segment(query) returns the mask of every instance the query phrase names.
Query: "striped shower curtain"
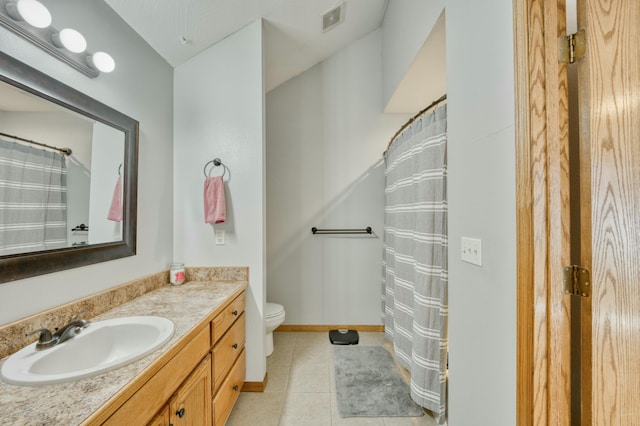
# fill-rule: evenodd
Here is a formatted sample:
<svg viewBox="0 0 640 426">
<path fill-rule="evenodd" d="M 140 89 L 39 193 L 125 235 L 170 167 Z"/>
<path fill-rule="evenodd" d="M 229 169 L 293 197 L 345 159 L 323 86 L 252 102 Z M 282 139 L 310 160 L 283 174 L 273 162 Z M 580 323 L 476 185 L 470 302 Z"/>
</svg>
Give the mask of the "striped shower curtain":
<svg viewBox="0 0 640 426">
<path fill-rule="evenodd" d="M 411 397 L 415 402 L 433 412 L 444 422 L 446 412 L 447 342 L 447 212 L 446 189 L 446 104 L 415 120 L 394 142 L 385 156 L 385 214 L 382 294 L 385 334 L 393 343 L 396 359 L 411 375 Z"/>
<path fill-rule="evenodd" d="M 17 143 L 0 140 L 0 255 L 4 255 L 67 247 L 67 232 L 66 211 L 67 207 L 66 178 L 67 170 L 64 156 L 58 153 L 34 148 Z"/>
</svg>

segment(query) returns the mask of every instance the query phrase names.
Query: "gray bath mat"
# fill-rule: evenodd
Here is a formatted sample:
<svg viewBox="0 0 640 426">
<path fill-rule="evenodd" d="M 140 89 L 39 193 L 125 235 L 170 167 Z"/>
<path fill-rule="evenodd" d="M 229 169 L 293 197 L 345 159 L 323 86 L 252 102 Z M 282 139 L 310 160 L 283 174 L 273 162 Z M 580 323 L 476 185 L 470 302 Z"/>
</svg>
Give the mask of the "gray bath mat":
<svg viewBox="0 0 640 426">
<path fill-rule="evenodd" d="M 424 414 L 421 408 L 411 400 L 409 387 L 402 378 L 394 362 L 390 353 L 380 346 L 335 346 L 334 352 L 335 376 L 338 412 L 341 417 L 418 417 Z"/>
</svg>

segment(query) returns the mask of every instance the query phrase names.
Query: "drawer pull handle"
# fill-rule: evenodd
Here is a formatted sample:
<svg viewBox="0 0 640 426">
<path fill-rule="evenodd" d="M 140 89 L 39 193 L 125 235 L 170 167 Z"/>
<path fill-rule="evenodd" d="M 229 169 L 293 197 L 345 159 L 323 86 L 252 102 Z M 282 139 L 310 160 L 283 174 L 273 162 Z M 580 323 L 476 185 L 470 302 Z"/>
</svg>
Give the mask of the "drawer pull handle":
<svg viewBox="0 0 640 426">
<path fill-rule="evenodd" d="M 239 311 L 236 310 L 232 311 L 232 314 L 235 316 L 239 315 L 238 314 L 238 312 Z"/>
<path fill-rule="evenodd" d="M 238 348 L 238 344 L 236 343 L 235 343 L 232 345 L 233 349 L 237 349 Z"/>
<path fill-rule="evenodd" d="M 233 388 L 234 391 L 238 391 L 239 387 L 238 385 L 234 385 Z"/>
<path fill-rule="evenodd" d="M 185 413 L 185 408 L 182 408 L 178 411 L 176 411 L 176 415 L 180 418 L 183 418 Z"/>
</svg>

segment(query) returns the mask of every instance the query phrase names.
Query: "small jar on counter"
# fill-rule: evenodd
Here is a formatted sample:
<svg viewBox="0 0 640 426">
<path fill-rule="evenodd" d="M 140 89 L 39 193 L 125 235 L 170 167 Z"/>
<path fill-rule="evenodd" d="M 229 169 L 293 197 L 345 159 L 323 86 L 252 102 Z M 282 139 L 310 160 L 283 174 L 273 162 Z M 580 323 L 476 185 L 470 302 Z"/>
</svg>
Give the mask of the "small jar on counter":
<svg viewBox="0 0 640 426">
<path fill-rule="evenodd" d="M 185 269 L 183 263 L 172 263 L 170 266 L 170 283 L 173 285 L 181 285 L 185 280 Z"/>
</svg>

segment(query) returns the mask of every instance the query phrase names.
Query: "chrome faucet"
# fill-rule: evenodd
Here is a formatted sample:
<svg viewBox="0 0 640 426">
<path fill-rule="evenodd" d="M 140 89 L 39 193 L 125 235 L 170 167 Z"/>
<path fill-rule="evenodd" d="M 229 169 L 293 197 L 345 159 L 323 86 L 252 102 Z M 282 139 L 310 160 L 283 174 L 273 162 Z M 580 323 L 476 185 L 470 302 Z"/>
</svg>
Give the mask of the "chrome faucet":
<svg viewBox="0 0 640 426">
<path fill-rule="evenodd" d="M 38 341 L 35 348 L 37 350 L 44 350 L 53 347 L 74 337 L 90 324 L 90 320 L 81 319 L 77 319 L 77 314 L 75 314 L 66 325 L 56 329 L 53 335 L 50 330 L 43 328 L 39 329 L 27 334 L 30 335 L 40 333 Z"/>
<path fill-rule="evenodd" d="M 69 323 L 58 329 L 53 335 L 55 339 L 57 336 L 57 345 L 76 336 L 85 328 L 91 323 L 87 320 L 83 319 L 75 319 L 75 315 L 73 316 Z"/>
<path fill-rule="evenodd" d="M 32 334 L 40 333 L 38 341 L 36 344 L 35 348 L 37 351 L 47 349 L 52 347 L 57 344 L 57 339 L 54 339 L 50 330 L 45 328 L 41 328 L 27 334 L 27 336 L 34 335 Z"/>
</svg>

